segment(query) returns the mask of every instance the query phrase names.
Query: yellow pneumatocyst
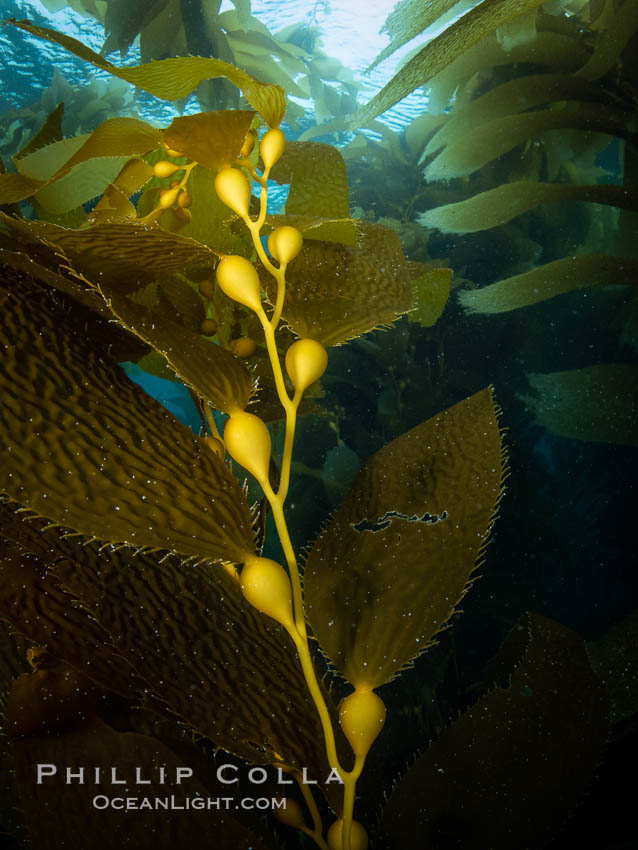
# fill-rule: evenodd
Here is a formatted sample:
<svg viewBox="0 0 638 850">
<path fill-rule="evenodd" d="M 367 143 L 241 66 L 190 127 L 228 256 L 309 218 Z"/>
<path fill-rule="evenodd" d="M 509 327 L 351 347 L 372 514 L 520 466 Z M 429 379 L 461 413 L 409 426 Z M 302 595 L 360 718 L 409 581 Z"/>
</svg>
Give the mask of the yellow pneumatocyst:
<svg viewBox="0 0 638 850">
<path fill-rule="evenodd" d="M 161 178 L 167 178 L 173 175 L 177 171 L 182 169 L 183 167 L 171 162 L 167 160 L 163 160 L 156 163 L 153 167 L 154 176 Z"/>
<path fill-rule="evenodd" d="M 351 850 L 367 850 L 368 844 L 368 837 L 367 832 L 363 826 L 357 821 L 353 820 L 351 829 L 350 844 Z M 342 832 L 343 820 L 339 819 L 332 824 L 327 834 L 327 842 L 330 850 L 343 850 Z"/>
<path fill-rule="evenodd" d="M 179 192 L 179 188 L 175 187 L 167 190 L 162 191 L 160 194 L 159 204 L 162 209 L 167 209 L 173 205 L 177 199 Z"/>
<path fill-rule="evenodd" d="M 231 341 L 230 346 L 231 352 L 236 356 L 242 358 L 250 358 L 255 352 L 257 347 L 255 341 L 249 337 L 241 337 Z"/>
<path fill-rule="evenodd" d="M 381 698 L 369 689 L 357 688 L 354 692 L 345 698 L 340 705 L 339 713 L 340 725 L 356 756 L 365 756 L 383 727 L 386 716 L 386 708 Z"/>
<path fill-rule="evenodd" d="M 261 139 L 259 152 L 264 165 L 266 169 L 272 168 L 282 155 L 285 149 L 286 141 L 284 133 L 279 128 L 268 130 Z"/>
<path fill-rule="evenodd" d="M 242 592 L 247 601 L 263 613 L 278 621 L 286 628 L 294 628 L 292 609 L 292 591 L 289 578 L 282 566 L 272 559 L 255 556 L 250 556 L 246 561 L 240 576 L 240 584 Z"/>
<path fill-rule="evenodd" d="M 174 210 L 174 215 L 181 224 L 186 224 L 190 223 L 192 219 L 192 215 L 190 210 L 182 208 L 183 207 L 179 206 Z"/>
<path fill-rule="evenodd" d="M 241 410 L 235 410 L 226 422 L 224 430 L 224 442 L 227 450 L 233 459 L 255 476 L 260 483 L 268 481 L 271 451 L 271 438 L 267 427 L 259 417 Z"/>
<path fill-rule="evenodd" d="M 285 808 L 277 808 L 272 811 L 276 819 L 285 824 L 294 828 L 299 828 L 303 826 L 305 822 L 301 806 L 293 798 L 283 798 L 285 801 Z"/>
<path fill-rule="evenodd" d="M 290 262 L 300 253 L 303 243 L 303 239 L 299 230 L 291 226 L 285 225 L 275 229 L 270 235 L 268 239 L 268 250 L 273 257 L 282 264 L 286 265 Z"/>
<path fill-rule="evenodd" d="M 251 188 L 245 176 L 240 170 L 228 167 L 218 172 L 215 178 L 214 183 L 215 190 L 220 200 L 238 215 L 244 218 L 248 217 Z"/>
<path fill-rule="evenodd" d="M 321 377 L 325 371 L 328 363 L 328 356 L 325 347 L 317 341 L 309 338 L 305 338 L 296 341 L 291 345 L 286 354 L 285 361 L 286 370 L 291 379 L 296 390 L 303 392 L 309 386 Z"/>
<path fill-rule="evenodd" d="M 202 295 L 208 299 L 212 299 L 214 296 L 214 286 L 213 282 L 209 279 L 205 279 L 199 282 L 198 289 L 201 295 Z"/>
<path fill-rule="evenodd" d="M 217 333 L 218 327 L 217 323 L 214 319 L 206 318 L 200 324 L 200 332 L 205 336 L 211 336 Z"/>
<path fill-rule="evenodd" d="M 226 295 L 232 299 L 256 312 L 262 310 L 259 277 L 253 265 L 246 259 L 237 255 L 223 257 L 216 268 L 216 276 L 219 286 Z"/>
</svg>

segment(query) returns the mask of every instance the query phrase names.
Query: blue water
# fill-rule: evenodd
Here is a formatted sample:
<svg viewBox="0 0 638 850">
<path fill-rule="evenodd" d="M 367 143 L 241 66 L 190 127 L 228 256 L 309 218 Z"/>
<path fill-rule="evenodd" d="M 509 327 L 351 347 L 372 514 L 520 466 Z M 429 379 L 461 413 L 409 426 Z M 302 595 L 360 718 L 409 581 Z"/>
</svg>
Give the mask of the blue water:
<svg viewBox="0 0 638 850">
<path fill-rule="evenodd" d="M 335 2 L 296 0 L 283 4 L 273 0 L 258 0 L 250 5 L 252 14 L 263 22 L 274 34 L 293 24 L 304 24 L 318 32 L 321 49 L 326 55 L 339 61 L 349 69 L 361 87 L 358 98 L 360 103 L 366 102 L 380 90 L 396 71 L 401 60 L 413 45 L 407 45 L 369 74 L 364 71 L 389 41 L 388 36 L 379 32 L 394 5 L 393 0 L 381 0 L 373 4 L 357 0 L 339 0 Z M 50 84 L 56 67 L 71 84 L 85 85 L 88 79 L 108 79 L 108 74 L 91 68 L 62 49 L 9 27 L 4 27 L 0 32 L 0 55 L 2 59 L 2 100 L 0 114 L 12 107 L 20 107 L 36 101 Z M 55 13 L 48 12 L 38 0 L 0 0 L 0 12 L 3 20 L 13 17 L 18 19 L 27 18 L 36 24 L 57 29 L 81 41 L 96 52 L 100 51 L 104 38 L 101 24 L 66 7 Z M 414 93 L 393 109 L 388 111 L 380 120 L 396 130 L 402 128 L 423 111 L 424 97 L 422 93 Z M 178 112 L 175 107 L 144 93 L 138 93 L 137 104 L 140 117 L 157 124 L 167 124 Z M 123 62 L 117 53 L 110 54 L 108 59 L 119 66 L 139 63 L 139 47 L 133 44 Z M 193 97 L 179 108 L 184 114 L 199 111 L 197 100 Z M 233 8 L 229 0 L 225 0 L 221 10 Z M 302 102 L 311 118 L 311 102 Z M 353 36 L 356 36 L 356 50 L 353 50 Z"/>
</svg>

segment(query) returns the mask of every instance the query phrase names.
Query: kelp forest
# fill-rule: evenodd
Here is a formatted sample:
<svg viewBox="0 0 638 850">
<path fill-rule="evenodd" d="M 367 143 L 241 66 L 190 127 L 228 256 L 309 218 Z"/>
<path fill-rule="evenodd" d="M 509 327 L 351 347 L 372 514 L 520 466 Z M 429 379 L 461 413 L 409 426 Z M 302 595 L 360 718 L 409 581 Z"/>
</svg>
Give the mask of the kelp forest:
<svg viewBox="0 0 638 850">
<path fill-rule="evenodd" d="M 629 850 L 636 847 L 630 755 L 638 743 L 638 587 L 634 556 L 638 308 L 638 2 L 626 0 L 399 0 L 382 27 L 387 42 L 366 73 L 403 58 L 376 93 L 367 97 L 363 78 L 325 50 L 315 19 L 272 28 L 243 0 L 41 0 L 12 0 L 1 31 L 2 74 L 18 93 L 21 54 L 47 55 L 56 67 L 31 100 L 8 93 L 0 114 L 0 439 L 0 830 L 7 849 L 325 850 Z M 100 35 L 100 51 L 49 22 L 44 13 L 73 15 Z M 411 113 L 400 127 L 385 120 L 410 99 Z"/>
</svg>

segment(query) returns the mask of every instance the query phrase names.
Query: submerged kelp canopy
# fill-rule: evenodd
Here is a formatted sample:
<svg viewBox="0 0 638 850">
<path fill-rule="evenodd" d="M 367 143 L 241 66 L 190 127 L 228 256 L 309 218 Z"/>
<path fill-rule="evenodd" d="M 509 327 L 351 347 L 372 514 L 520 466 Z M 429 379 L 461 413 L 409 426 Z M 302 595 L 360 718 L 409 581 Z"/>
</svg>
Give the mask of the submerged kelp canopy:
<svg viewBox="0 0 638 850">
<path fill-rule="evenodd" d="M 5 751 L 15 771 L 8 803 L 23 813 L 32 842 L 50 850 L 79 833 L 95 847 L 122 846 L 119 812 L 97 819 L 85 787 L 70 801 L 63 783 L 33 788 L 33 765 L 88 759 L 94 765 L 194 765 L 198 773 L 187 793 L 216 794 L 215 763 L 265 765 L 275 795 L 281 778 L 317 777 L 321 795 L 287 786 L 291 809 L 260 822 L 244 812 L 215 812 L 204 828 L 177 815 L 162 826 L 161 839 L 240 847 L 343 846 L 335 834 L 353 813 L 388 847 L 446 842 L 475 847 L 546 846 L 588 790 L 608 739 L 608 690 L 615 718 L 633 716 L 627 683 L 633 660 L 618 662 L 615 647 L 633 625 L 593 645 L 546 615 L 520 613 L 548 608 L 531 590 L 535 559 L 553 558 L 553 549 L 525 552 L 552 483 L 529 484 L 550 433 L 571 440 L 631 444 L 632 366 L 614 361 L 612 346 L 604 363 L 549 369 L 528 351 L 539 324 L 506 340 L 502 323 L 593 287 L 603 295 L 634 282 L 635 250 L 618 226 L 618 215 L 634 216 L 634 186 L 599 155 L 630 158 L 635 134 L 625 75 L 613 64 L 599 17 L 620 37 L 614 17 L 624 4 L 527 6 L 483 0 L 413 58 L 387 91 L 358 112 L 368 116 L 421 75 L 439 67 L 441 114 L 424 114 L 400 137 L 380 125 L 342 149 L 314 141 L 281 141 L 287 98 L 309 67 L 286 60 L 280 42 L 259 26 L 245 3 L 196 23 L 197 4 L 107 4 L 104 53 L 128 49 L 136 35 L 179 52 L 182 37 L 193 56 L 142 55 L 141 65 L 119 67 L 67 36 L 18 21 L 18 27 L 71 50 L 95 66 L 168 99 L 194 89 L 215 108 L 164 123 L 112 115 L 79 136 L 62 133 L 63 106 L 54 108 L 0 177 L 0 254 L 4 311 L 1 433 L 7 461 L 3 483 L 0 618 L 22 637 L 3 634 L 1 670 L 7 698 Z M 189 393 L 201 419 L 189 430 L 125 376 L 122 361 Z M 391 50 L 453 11 L 450 3 L 401 2 L 387 21 Z M 124 839 L 141 848 L 158 846 L 158 812 L 138 812 Z M 510 468 L 502 437 L 511 419 L 513 509 L 494 527 Z M 284 596 L 246 577 L 274 563 Z M 512 401 L 512 364 L 528 372 L 531 390 Z M 568 228 L 561 212 L 565 197 L 587 210 Z M 276 216 L 266 205 L 276 183 L 288 197 Z M 355 794 L 356 771 L 386 717 Z M 373 720 L 364 725 L 351 697 L 373 707 Z M 337 766 L 347 774 L 348 789 L 324 780 Z M 293 546 L 305 541 L 302 587 Z M 379 822 L 379 788 L 394 786 Z M 167 38 L 167 9 L 178 24 L 174 41 Z M 542 33 L 564 36 L 562 54 Z M 14 810 L 0 816 L 19 836 Z M 465 373 L 461 364 L 465 352 L 479 352 Z M 249 269 L 237 284 L 228 268 Z M 552 513 L 568 512 L 552 494 Z M 489 667 L 480 668 L 512 631 Z M 488 275 L 474 273 L 487 254 Z M 491 341 L 505 342 L 493 359 Z M 101 20 L 101 5 L 85 4 Z"/>
<path fill-rule="evenodd" d="M 424 86 L 430 113 L 413 122 L 400 139 L 384 129 L 379 143 L 357 137 L 343 152 L 355 179 L 352 196 L 367 217 L 376 218 L 384 208 L 403 241 L 422 260 L 441 260 L 457 271 L 458 302 L 474 314 L 493 315 L 538 304 L 577 289 L 629 285 L 627 297 L 635 303 L 635 238 L 637 203 L 635 171 L 638 118 L 635 101 L 637 14 L 634 2 L 521 4 L 481 3 L 450 21 L 448 2 L 428 4 L 427 10 L 406 0 L 397 4 L 386 25 L 393 42 L 376 60 L 382 62 L 407 39 L 443 28 L 409 59 L 383 91 L 353 117 L 350 126 L 363 125 L 418 86 Z M 627 396 L 621 416 L 630 422 L 635 402 Z M 387 193 L 379 190 L 384 172 L 395 175 Z M 568 417 L 572 398 L 566 388 L 563 414 Z M 608 393 L 611 404 L 616 394 L 610 383 Z M 379 173 L 377 180 L 370 180 L 370 167 Z"/>
</svg>

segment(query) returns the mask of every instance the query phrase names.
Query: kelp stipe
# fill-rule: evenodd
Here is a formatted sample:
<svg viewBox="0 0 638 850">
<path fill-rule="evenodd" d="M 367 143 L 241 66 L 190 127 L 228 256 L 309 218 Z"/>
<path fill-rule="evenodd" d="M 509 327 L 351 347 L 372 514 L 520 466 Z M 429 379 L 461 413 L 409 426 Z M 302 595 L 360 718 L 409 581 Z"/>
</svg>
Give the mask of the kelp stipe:
<svg viewBox="0 0 638 850">
<path fill-rule="evenodd" d="M 356 784 L 372 744 L 394 721 L 378 692 L 429 646 L 454 613 L 483 557 L 507 472 L 492 389 L 477 393 L 392 441 L 364 464 L 345 499 L 306 555 L 303 587 L 285 516 L 296 422 L 306 392 L 322 377 L 330 359 L 326 349 L 389 323 L 413 306 L 415 281 L 422 287 L 429 269 L 406 261 L 392 230 L 350 220 L 342 157 L 329 146 L 286 142 L 280 131 L 284 94 L 224 67 L 272 127 L 255 143 L 257 121 L 252 111 L 205 113 L 178 119 L 162 131 L 131 119 L 106 122 L 70 153 L 59 138 L 19 159 L 20 174 L 0 177 L 1 203 L 35 199 L 41 220 L 2 216 L 3 304 L 5 310 L 2 430 L 5 447 L 1 617 L 46 652 L 29 654 L 31 669 L 12 686 L 6 709 L 21 806 L 34 843 L 45 849 L 81 831 L 89 845 L 112 846 L 96 829 L 86 797 L 72 805 L 63 786 L 30 784 L 32 765 L 84 757 L 97 767 L 165 764 L 177 770 L 176 757 L 149 719 L 133 732 L 118 732 L 98 717 L 94 706 L 105 691 L 137 701 L 169 731 L 178 722 L 249 763 L 272 766 L 298 782 L 307 813 L 294 801 L 279 818 L 332 850 L 367 846 L 367 830 L 353 820 Z M 115 364 L 125 357 L 171 371 L 197 397 L 207 429 L 198 439 L 128 381 Z M 253 830 L 228 813 L 212 812 L 203 826 L 178 817 L 165 826 L 162 840 L 244 847 L 265 846 Z M 225 459 L 226 451 L 258 481 L 275 519 L 287 567 L 263 556 L 254 529 L 263 527 L 265 505 L 252 507 Z M 172 95 L 215 66 L 192 57 L 174 64 L 125 70 L 139 84 Z M 317 675 L 308 643 L 309 628 L 335 669 L 354 689 L 337 708 Z M 46 218 L 74 212 L 87 200 L 76 170 L 95 171 L 102 200 L 79 228 L 64 227 Z M 345 787 L 324 786 L 327 802 L 336 817 L 326 833 L 318 802 L 303 782 L 304 768 L 313 776 L 341 775 Z M 268 177 L 292 184 L 285 216 L 268 216 Z M 267 421 L 280 418 L 285 412 L 285 435 L 280 465 L 274 464 Z M 156 841 L 153 818 L 139 818 L 128 837 L 143 848 Z M 233 341 L 250 338 L 257 344 L 253 373 L 233 351 Z M 67 38 L 38 31 L 103 67 L 104 61 Z M 438 290 L 431 296 L 431 322 L 444 307 Z M 259 183 L 261 200 L 254 211 L 249 180 Z M 402 814 L 389 809 L 391 825 L 402 832 Z M 212 409 L 229 415 L 221 435 Z M 209 793 L 203 779 L 190 789 L 202 798 Z M 544 624 L 533 623 L 529 632 L 535 640 Z M 16 720 L 27 699 L 32 712 Z M 269 230 L 268 257 L 260 237 Z M 255 396 L 255 373 L 264 389 Z"/>
</svg>

